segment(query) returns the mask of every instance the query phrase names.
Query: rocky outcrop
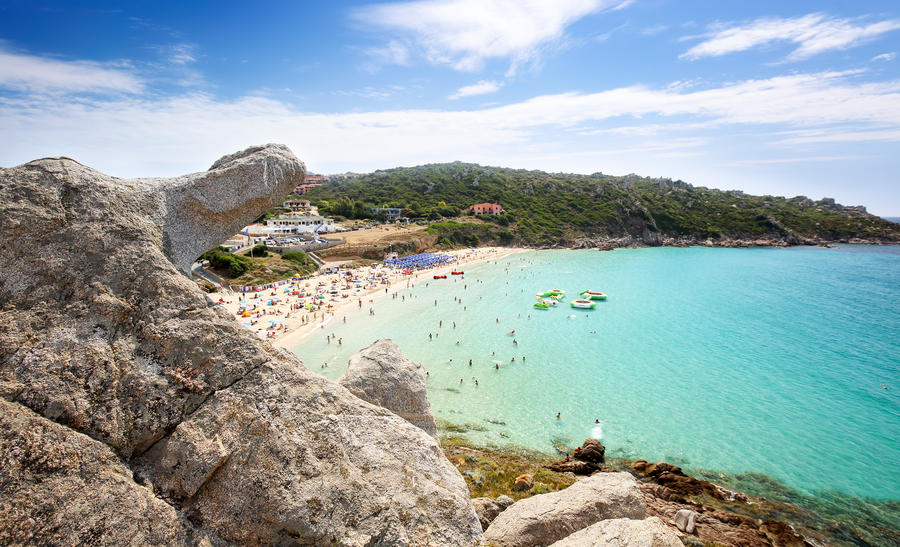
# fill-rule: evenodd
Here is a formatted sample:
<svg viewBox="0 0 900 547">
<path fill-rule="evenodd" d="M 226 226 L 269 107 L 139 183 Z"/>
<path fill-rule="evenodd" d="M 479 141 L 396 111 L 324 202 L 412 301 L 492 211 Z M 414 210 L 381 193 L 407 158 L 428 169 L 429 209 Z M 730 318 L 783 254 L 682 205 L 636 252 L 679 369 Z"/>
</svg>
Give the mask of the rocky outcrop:
<svg viewBox="0 0 900 547">
<path fill-rule="evenodd" d="M 657 517 L 651 517 L 643 520 L 619 519 L 604 520 L 578 531 L 562 540 L 553 543 L 551 547 L 604 547 L 608 546 L 655 547 L 683 547 L 683 544 L 676 534 L 670 529 Z"/>
<path fill-rule="evenodd" d="M 583 443 L 581 447 L 573 449 L 573 457 L 577 460 L 583 461 L 591 463 L 600 464 L 604 462 L 605 450 L 604 445 L 597 440 L 592 438 L 587 438 Z"/>
<path fill-rule="evenodd" d="M 495 499 L 487 497 L 474 498 L 472 501 L 483 530 L 486 530 L 492 521 L 503 511 L 514 503 L 514 500 L 508 496 L 502 495 Z"/>
<path fill-rule="evenodd" d="M 679 530 L 688 534 L 692 534 L 694 532 L 696 524 L 696 519 L 698 516 L 698 512 L 687 509 L 682 509 L 677 511 L 674 517 L 674 524 Z"/>
<path fill-rule="evenodd" d="M 171 506 L 154 496 L 153 490 L 134 481 L 132 473 L 107 446 L 79 433 L 41 417 L 22 406 L 0 399 L 0 545 L 74 545 L 81 544 L 104 545 L 147 545 L 210 544 L 210 538 L 199 532 Z"/>
<path fill-rule="evenodd" d="M 736 500 L 745 502 L 749 499 L 743 494 L 725 489 L 708 481 L 700 480 L 685 474 L 680 467 L 663 462 L 653 464 L 643 460 L 636 460 L 631 464 L 632 469 L 640 475 L 647 477 L 659 485 L 665 487 L 671 492 L 680 497 L 692 496 L 700 494 L 705 494 L 720 500 Z"/>
<path fill-rule="evenodd" d="M 484 538 L 487 543 L 497 546 L 523 546 L 548 545 L 601 520 L 622 518 L 633 519 L 644 519 L 646 512 L 646 505 L 636 480 L 629 473 L 599 473 L 577 482 L 565 489 L 520 500 L 498 515 L 485 531 Z"/>
<path fill-rule="evenodd" d="M 546 466 L 550 470 L 562 473 L 570 472 L 579 475 L 590 475 L 598 471 L 612 471 L 614 470 L 603 465 L 605 453 L 605 446 L 597 440 L 592 438 L 588 438 L 583 442 L 582 446 L 574 449 L 572 455 L 574 459 L 570 459 L 568 454 L 565 459 L 554 462 Z"/>
<path fill-rule="evenodd" d="M 347 370 L 337 382 L 358 397 L 366 401 L 389 410 L 436 438 L 438 437 L 436 425 L 427 396 L 424 366 L 406 359 L 396 344 L 389 339 L 380 339 L 350 358 Z"/>
<path fill-rule="evenodd" d="M 22 515 L 0 521 L 0 537 L 18 533 L 18 523 L 27 523 L 45 537 L 85 538 L 87 543 L 132 543 L 100 523 L 128 519 L 140 544 L 192 543 L 202 538 L 247 543 L 472 545 L 478 541 L 481 530 L 462 477 L 444 456 L 435 439 L 387 410 L 361 400 L 342 387 L 306 370 L 295 357 L 256 338 L 216 307 L 183 273 L 197 255 L 273 205 L 304 176 L 305 166 L 281 145 L 266 145 L 221 158 L 207 173 L 163 180 L 112 178 L 66 158 L 43 159 L 0 171 L 0 222 L 5 240 L 0 249 L 0 395 L 5 405 L 30 418 L 11 421 L 3 439 L 26 438 L 33 427 L 45 428 L 25 462 L 16 454 L 17 440 L 3 443 L 0 462 L 11 461 L 25 471 L 1 484 L 0 499 L 14 499 Z M 44 487 L 54 484 L 84 505 L 72 506 L 63 494 L 56 497 Z M 65 451 L 72 438 L 85 447 L 82 456 Z M 63 461 L 50 467 L 39 462 L 56 458 Z M 68 487 L 84 483 L 82 493 Z"/>
</svg>

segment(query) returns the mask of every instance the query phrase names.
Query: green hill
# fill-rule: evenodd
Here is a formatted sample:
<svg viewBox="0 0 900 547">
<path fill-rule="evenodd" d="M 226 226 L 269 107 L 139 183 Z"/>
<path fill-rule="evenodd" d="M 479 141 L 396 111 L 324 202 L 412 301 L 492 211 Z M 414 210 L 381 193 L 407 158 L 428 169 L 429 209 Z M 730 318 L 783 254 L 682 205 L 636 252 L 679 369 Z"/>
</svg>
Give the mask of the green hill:
<svg viewBox="0 0 900 547">
<path fill-rule="evenodd" d="M 435 221 L 450 219 L 456 221 L 475 220 L 466 207 L 481 202 L 499 203 L 507 213 L 498 216 L 478 215 L 479 223 L 461 226 L 457 223 L 438 222 L 432 228 L 446 237 L 445 243 L 473 244 L 486 241 L 532 245 L 577 245 L 593 239 L 628 238 L 649 244 L 742 240 L 764 240 L 789 244 L 859 240 L 893 242 L 900 241 L 900 226 L 867 213 L 864 207 L 844 207 L 827 198 L 816 202 L 805 197 L 752 196 L 739 191 L 724 191 L 693 186 L 679 180 L 646 178 L 633 175 L 619 177 L 601 174 L 581 175 L 510 169 L 455 162 L 382 170 L 348 179 L 331 181 L 305 195 L 325 214 L 350 218 L 378 218 L 370 212 L 372 207 L 403 207 L 405 216 Z"/>
</svg>

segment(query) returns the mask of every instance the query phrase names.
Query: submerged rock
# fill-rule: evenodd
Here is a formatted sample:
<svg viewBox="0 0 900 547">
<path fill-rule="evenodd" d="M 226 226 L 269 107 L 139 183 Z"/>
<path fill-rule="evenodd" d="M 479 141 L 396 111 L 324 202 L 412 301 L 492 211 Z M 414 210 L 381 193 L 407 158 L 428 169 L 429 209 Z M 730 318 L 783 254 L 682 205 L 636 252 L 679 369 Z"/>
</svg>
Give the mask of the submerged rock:
<svg viewBox="0 0 900 547">
<path fill-rule="evenodd" d="M 388 409 L 434 437 L 438 437 L 436 425 L 427 395 L 425 373 L 423 366 L 407 359 L 396 344 L 389 339 L 380 339 L 350 358 L 347 370 L 337 382 L 355 395 L 368 402 Z"/>
<path fill-rule="evenodd" d="M 548 545 L 601 520 L 618 518 L 643 519 L 646 514 L 645 501 L 635 478 L 627 473 L 599 473 L 577 482 L 565 489 L 520 500 L 498 515 L 484 533 L 485 542 L 498 547 Z"/>
<path fill-rule="evenodd" d="M 13 499 L 22 512 L 18 518 L 0 520 L 0 537 L 13 537 L 24 522 L 51 543 L 115 543 L 179 544 L 206 537 L 241 543 L 473 545 L 482 531 L 460 473 L 447 461 L 435 439 L 389 411 L 361 400 L 344 388 L 305 369 L 295 357 L 260 340 L 214 305 L 184 273 L 197 256 L 279 201 L 305 174 L 305 166 L 283 145 L 266 145 L 225 156 L 207 172 L 170 179 L 117 179 L 65 158 L 49 158 L 0 171 L 0 224 L 5 238 L 0 253 L 0 398 L 13 410 L 30 418 L 7 421 L 3 439 L 25 438 L 38 426 L 47 432 L 31 445 L 30 462 L 51 461 L 62 453 L 69 459 L 53 466 L 16 463 L 25 471 L 3 478 L 1 500 Z M 20 440 L 0 444 L 0 462 L 16 461 Z M 101 524 L 129 520 L 121 533 Z M 66 451 L 73 438 L 85 448 L 81 452 Z M 153 483 L 158 498 L 132 477 Z M 59 495 L 46 490 L 56 482 Z"/>
</svg>

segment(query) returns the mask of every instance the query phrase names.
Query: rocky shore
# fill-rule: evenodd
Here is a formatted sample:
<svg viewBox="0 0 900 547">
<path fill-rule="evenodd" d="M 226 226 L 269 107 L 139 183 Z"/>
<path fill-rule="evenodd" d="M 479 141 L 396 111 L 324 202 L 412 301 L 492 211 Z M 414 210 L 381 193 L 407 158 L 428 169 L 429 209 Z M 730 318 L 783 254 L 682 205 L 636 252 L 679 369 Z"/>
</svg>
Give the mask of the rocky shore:
<svg viewBox="0 0 900 547">
<path fill-rule="evenodd" d="M 812 246 L 830 246 L 840 244 L 882 245 L 898 245 L 900 241 L 883 239 L 853 238 L 842 238 L 834 239 L 819 237 L 814 238 L 802 237 L 792 234 L 786 235 L 774 235 L 770 237 L 742 238 L 702 239 L 691 237 L 666 237 L 654 232 L 646 232 L 641 236 L 579 238 L 564 248 L 581 249 L 612 250 L 619 248 L 632 248 L 661 246 L 678 247 L 686 247 L 697 246 L 731 248 L 771 247 Z"/>
<path fill-rule="evenodd" d="M 630 545 L 675 546 L 684 544 L 767 545 L 822 544 L 828 539 L 770 518 L 741 513 L 748 507 L 769 510 L 761 501 L 688 476 L 666 463 L 633 462 L 626 466 L 606 461 L 603 446 L 590 440 L 562 461 L 523 460 L 521 474 L 495 463 L 518 458 L 438 440 L 421 365 L 407 360 L 393 343 L 384 339 L 355 355 L 345 376 L 335 383 L 307 370 L 296 357 L 241 328 L 185 275 L 193 258 L 278 202 L 305 174 L 305 166 L 283 145 L 265 145 L 224 156 L 207 171 L 170 179 L 116 179 L 66 158 L 48 158 L 0 171 L 0 225 L 6 240 L 0 251 L 0 544 L 185 545 Z M 472 500 L 484 487 L 492 465 L 510 494 Z"/>
</svg>

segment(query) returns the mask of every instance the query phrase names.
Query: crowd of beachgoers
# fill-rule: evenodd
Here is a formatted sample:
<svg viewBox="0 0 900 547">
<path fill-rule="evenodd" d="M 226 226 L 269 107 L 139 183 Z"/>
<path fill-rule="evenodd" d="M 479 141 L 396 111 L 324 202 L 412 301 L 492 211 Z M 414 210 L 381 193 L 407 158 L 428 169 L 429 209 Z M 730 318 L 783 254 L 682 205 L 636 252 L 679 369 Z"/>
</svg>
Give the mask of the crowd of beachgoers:
<svg viewBox="0 0 900 547">
<path fill-rule="evenodd" d="M 429 267 L 412 269 L 379 263 L 368 266 L 331 266 L 324 272 L 305 278 L 295 278 L 279 286 L 244 293 L 224 292 L 212 297 L 246 328 L 282 347 L 290 348 L 317 328 L 322 328 L 337 317 L 345 323 L 356 313 L 375 314 L 374 303 L 379 296 L 395 293 L 399 289 L 411 287 L 421 280 L 432 279 L 434 275 L 445 275 L 464 265 L 502 257 L 515 251 L 507 248 L 486 247 L 446 252 L 450 259 L 435 262 Z"/>
</svg>

